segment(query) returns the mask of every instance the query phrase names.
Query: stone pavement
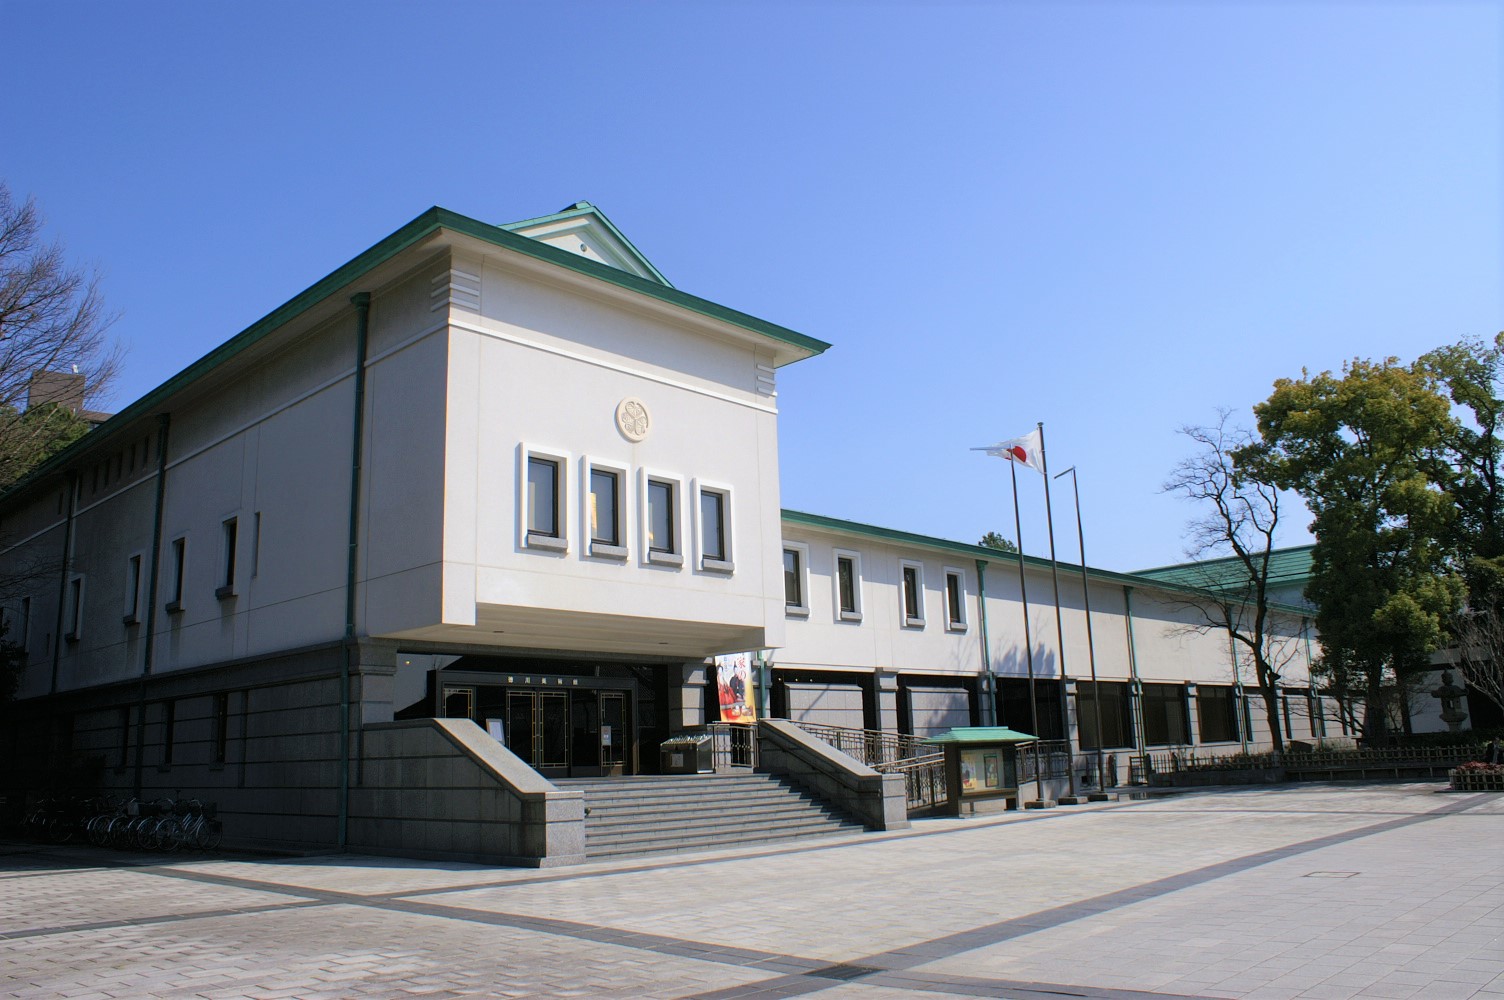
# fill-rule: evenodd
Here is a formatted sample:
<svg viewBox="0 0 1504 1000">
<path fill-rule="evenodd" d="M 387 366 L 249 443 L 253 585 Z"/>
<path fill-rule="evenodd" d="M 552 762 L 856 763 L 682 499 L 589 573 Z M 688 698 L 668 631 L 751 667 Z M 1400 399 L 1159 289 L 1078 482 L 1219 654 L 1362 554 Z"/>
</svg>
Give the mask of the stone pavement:
<svg viewBox="0 0 1504 1000">
<path fill-rule="evenodd" d="M 341 856 L 310 859 L 182 858 L 0 843 L 0 997 L 404 998 L 414 996 L 743 998 L 1054 997 L 1431 998 L 1504 997 L 1504 795 L 1452 793 L 1431 783 L 1302 786 L 1216 791 L 983 818 L 919 820 L 910 831 L 536 871 Z"/>
</svg>

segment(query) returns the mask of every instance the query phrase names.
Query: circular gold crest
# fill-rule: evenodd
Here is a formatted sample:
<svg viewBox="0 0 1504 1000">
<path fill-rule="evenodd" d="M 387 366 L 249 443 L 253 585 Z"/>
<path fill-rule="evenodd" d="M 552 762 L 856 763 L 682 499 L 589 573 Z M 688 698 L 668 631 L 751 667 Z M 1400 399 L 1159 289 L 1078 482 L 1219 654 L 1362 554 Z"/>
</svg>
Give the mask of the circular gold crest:
<svg viewBox="0 0 1504 1000">
<path fill-rule="evenodd" d="M 647 436 L 651 421 L 647 406 L 637 397 L 627 397 L 620 402 L 616 410 L 615 418 L 618 428 L 627 439 L 633 442 L 640 442 Z"/>
</svg>

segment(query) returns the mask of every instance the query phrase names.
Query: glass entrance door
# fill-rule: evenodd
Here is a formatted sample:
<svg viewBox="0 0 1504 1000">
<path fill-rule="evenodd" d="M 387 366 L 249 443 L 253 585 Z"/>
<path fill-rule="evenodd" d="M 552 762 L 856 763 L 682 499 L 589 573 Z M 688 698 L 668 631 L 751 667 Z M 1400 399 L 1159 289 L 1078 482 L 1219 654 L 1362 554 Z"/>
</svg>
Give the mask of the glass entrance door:
<svg viewBox="0 0 1504 1000">
<path fill-rule="evenodd" d="M 516 755 L 545 776 L 560 777 L 567 776 L 569 768 L 568 696 L 565 692 L 511 690 L 507 695 L 506 745 Z"/>
<path fill-rule="evenodd" d="M 618 776 L 623 774 L 628 743 L 628 731 L 626 721 L 626 694 L 619 692 L 600 692 L 599 699 L 601 724 L 600 733 L 600 758 L 603 775 Z"/>
</svg>

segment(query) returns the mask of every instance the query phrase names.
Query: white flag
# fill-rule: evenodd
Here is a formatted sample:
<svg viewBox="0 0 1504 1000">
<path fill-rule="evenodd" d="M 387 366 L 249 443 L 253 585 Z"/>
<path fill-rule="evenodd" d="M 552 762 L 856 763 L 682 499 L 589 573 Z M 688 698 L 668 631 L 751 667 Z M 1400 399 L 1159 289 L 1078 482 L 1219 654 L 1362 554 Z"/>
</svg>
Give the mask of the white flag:
<svg viewBox="0 0 1504 1000">
<path fill-rule="evenodd" d="M 1007 440 L 979 449 L 994 457 L 1002 458 L 1022 464 L 1044 475 L 1045 469 L 1042 454 L 1041 434 L 1037 427 L 1035 430 L 1021 437 Z"/>
</svg>

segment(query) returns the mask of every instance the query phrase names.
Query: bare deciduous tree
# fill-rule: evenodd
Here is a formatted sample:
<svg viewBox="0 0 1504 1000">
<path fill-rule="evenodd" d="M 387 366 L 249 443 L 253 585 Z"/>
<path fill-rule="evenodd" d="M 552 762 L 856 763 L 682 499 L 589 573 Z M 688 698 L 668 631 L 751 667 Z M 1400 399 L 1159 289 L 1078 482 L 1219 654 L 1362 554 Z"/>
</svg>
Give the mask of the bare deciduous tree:
<svg viewBox="0 0 1504 1000">
<path fill-rule="evenodd" d="M 53 452 L 78 437 L 88 426 L 81 416 L 55 401 L 31 400 L 34 378 L 39 373 L 61 374 L 78 403 L 98 397 L 116 375 L 120 358 L 119 351 L 105 336 L 114 318 L 103 306 L 96 275 L 68 264 L 61 244 L 42 242 L 42 220 L 32 199 L 17 204 L 4 184 L 0 182 L 0 489 L 10 486 Z"/>
<path fill-rule="evenodd" d="M 1215 425 L 1182 427 L 1180 432 L 1200 446 L 1200 451 L 1177 464 L 1162 488 L 1197 505 L 1202 513 L 1188 524 L 1186 555 L 1191 560 L 1219 559 L 1219 563 L 1206 566 L 1199 578 L 1193 568 L 1187 581 L 1198 592 L 1178 598 L 1176 605 L 1193 612 L 1200 619 L 1188 627 L 1197 632 L 1224 631 L 1242 660 L 1251 664 L 1265 706 L 1274 750 L 1283 751 L 1278 692 L 1281 670 L 1299 651 L 1299 638 L 1278 627 L 1277 617 L 1271 613 L 1268 591 L 1270 564 L 1280 519 L 1279 490 L 1238 470 L 1234 454 L 1256 440 L 1250 431 L 1229 425 L 1230 411 L 1220 410 Z"/>
<path fill-rule="evenodd" d="M 1468 687 L 1485 695 L 1499 707 L 1504 710 L 1504 617 L 1496 606 L 1467 611 L 1459 615 L 1453 630 L 1459 667 Z"/>
</svg>

